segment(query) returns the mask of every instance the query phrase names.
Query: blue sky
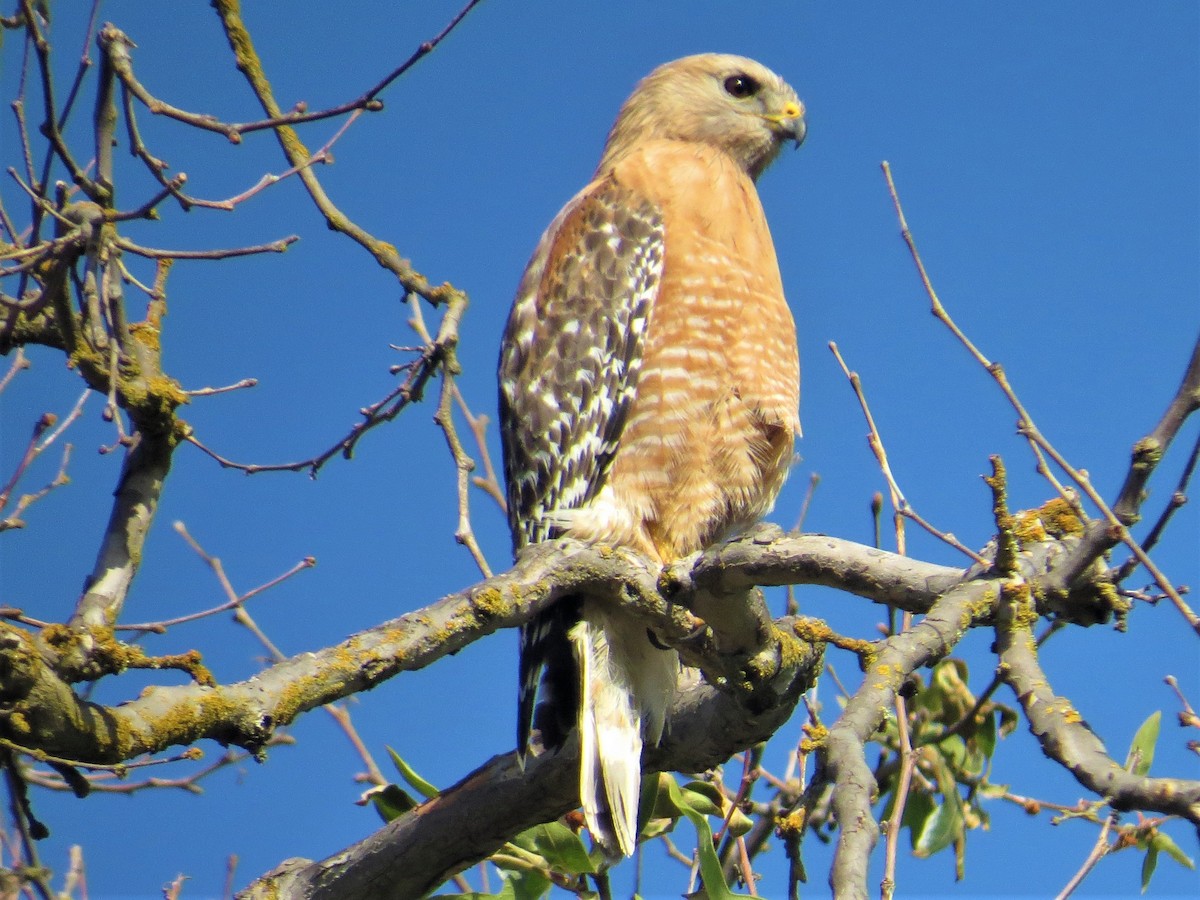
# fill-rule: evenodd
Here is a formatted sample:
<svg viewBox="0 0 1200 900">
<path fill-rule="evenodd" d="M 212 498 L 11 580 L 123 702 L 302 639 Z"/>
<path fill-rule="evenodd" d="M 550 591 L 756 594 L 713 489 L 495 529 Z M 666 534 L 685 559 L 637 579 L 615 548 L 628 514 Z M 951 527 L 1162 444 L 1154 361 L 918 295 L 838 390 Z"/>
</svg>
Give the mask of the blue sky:
<svg viewBox="0 0 1200 900">
<path fill-rule="evenodd" d="M 1122 480 L 1130 445 L 1152 427 L 1178 383 L 1200 321 L 1200 7 L 1188 2 L 1027 4 L 599 3 L 486 3 L 384 97 L 386 109 L 355 124 L 319 173 L 332 198 L 360 225 L 392 243 L 434 282 L 451 281 L 473 300 L 462 330 L 463 392 L 474 410 L 494 416 L 494 360 L 513 289 L 542 228 L 589 176 L 614 113 L 637 79 L 664 60 L 710 49 L 753 56 L 785 75 L 808 106 L 809 139 L 759 183 L 801 335 L 803 456 L 772 517 L 790 527 L 812 472 L 822 477 L 805 528 L 869 542 L 868 499 L 882 484 L 853 395 L 825 345 L 834 340 L 862 378 L 901 486 L 919 513 L 974 547 L 992 534 L 985 474 L 990 453 L 1006 458 L 1015 506 L 1035 506 L 1049 497 L 997 388 L 932 317 L 900 237 L 878 164 L 889 159 L 925 262 L 948 309 L 988 356 L 1001 362 L 1042 431 L 1111 498 Z M 301 475 L 239 476 L 187 447 L 180 451 L 128 610 L 129 621 L 165 619 L 220 603 L 218 584 L 169 525 L 180 519 L 244 591 L 315 555 L 318 566 L 254 601 L 250 611 L 287 654 L 320 648 L 477 580 L 472 561 L 456 543 L 452 466 L 427 404 L 363 440 L 353 462 L 335 461 L 314 482 Z M 257 389 L 199 399 L 183 413 L 206 445 L 235 460 L 264 463 L 307 457 L 329 445 L 392 386 L 393 345 L 413 343 L 396 285 L 356 247 L 328 232 L 294 180 L 286 180 L 229 213 L 163 207 L 161 223 L 129 223 L 125 233 L 141 244 L 195 249 L 258 243 L 295 233 L 303 238 L 285 256 L 178 265 L 170 279 L 164 364 L 188 389 L 258 377 Z M 54 836 L 42 848 L 47 864 L 63 869 L 69 844 L 84 844 L 92 896 L 150 896 L 181 871 L 191 877 L 185 897 L 217 895 L 228 854 L 238 853 L 240 885 L 289 856 L 324 857 L 370 832 L 374 816 L 353 805 L 360 762 L 325 714 L 313 713 L 292 728 L 297 744 L 207 779 L 203 796 L 165 789 L 128 797 L 34 798 Z M 433 783 L 448 784 L 513 743 L 516 637 L 506 632 L 365 695 L 351 707 L 360 732 L 381 761 L 391 744 Z M 1196 649 L 1179 614 L 1165 604 L 1134 610 L 1126 636 L 1102 627 L 1058 636 L 1043 659 L 1056 691 L 1070 697 L 1119 760 L 1146 715 L 1165 712 L 1155 773 L 1198 777 L 1162 678 L 1171 673 L 1200 702 Z M 246 12 L 280 101 L 320 108 L 359 95 L 447 22 L 458 1 L 370 5 L 336 16 L 312 3 Z M 0 600 L 48 620 L 68 616 L 96 552 L 119 462 L 94 451 L 113 440 L 94 397 L 73 432 L 72 483 L 28 511 L 28 529 L 0 535 Z M 135 69 L 148 89 L 175 105 L 241 121 L 259 116 L 207 5 L 125 3 L 101 10 L 136 42 Z M 1053 826 L 995 803 L 991 831 L 970 833 L 966 883 L 954 887 L 952 859 L 900 860 L 900 895 L 1046 895 L 1060 889 L 1087 856 L 1096 831 L 1080 821 Z M 201 197 L 229 197 L 285 165 L 267 134 L 239 146 L 142 114 L 147 141 Z M 82 388 L 55 353 L 31 353 L 35 365 L 0 396 L 0 478 L 11 471 L 38 414 L 68 411 Z M 199 648 L 221 681 L 251 677 L 263 655 L 252 637 L 222 616 L 148 642 L 156 653 Z M 1020 732 L 1002 746 L 994 778 L 1027 795 L 1071 804 L 1084 793 Z M 802 610 L 853 636 L 873 637 L 880 611 L 852 597 L 800 588 Z M 1177 583 L 1199 583 L 1195 503 L 1180 511 L 1156 558 Z M 1079 895 L 1134 895 L 1141 858 L 1126 852 L 1103 862 Z M 493 567 L 506 566 L 509 541 L 499 510 L 482 493 L 473 497 L 473 522 Z M 1151 517 L 1170 494 L 1197 429 L 1193 421 L 1152 485 Z M 56 5 L 55 50 L 65 66 L 78 57 L 82 27 Z M 1157 895 L 1196 891 L 1196 876 L 1164 860 L 1152 887 Z M 679 894 L 685 877 L 669 863 L 648 865 L 647 896 Z M 962 645 L 977 687 L 990 679 L 989 636 L 979 633 Z M 121 206 L 134 208 L 154 191 L 122 153 Z M 813 840 L 806 846 L 812 896 L 822 896 L 828 852 Z M 0 53 L 6 99 L 12 91 L 20 47 L 9 32 Z M 955 564 L 954 552 L 909 531 L 913 555 Z M 99 688 L 108 703 L 132 697 L 147 680 L 133 677 Z M 19 161 L 7 111 L 0 135 L 6 167 Z M 783 865 L 764 857 L 765 894 L 781 890 Z M 799 721 L 792 721 L 768 761 L 780 768 Z M 303 132 L 314 148 L 337 129 L 327 121 Z M 43 459 L 24 490 L 51 478 L 57 459 Z M 1175 825 L 1169 832 L 1194 857 L 1195 833 Z M 22 208 L 7 177 L 0 188 L 10 213 Z M 856 670 L 852 658 L 832 656 L 844 679 Z M 87 93 L 74 138 L 86 139 Z"/>
</svg>

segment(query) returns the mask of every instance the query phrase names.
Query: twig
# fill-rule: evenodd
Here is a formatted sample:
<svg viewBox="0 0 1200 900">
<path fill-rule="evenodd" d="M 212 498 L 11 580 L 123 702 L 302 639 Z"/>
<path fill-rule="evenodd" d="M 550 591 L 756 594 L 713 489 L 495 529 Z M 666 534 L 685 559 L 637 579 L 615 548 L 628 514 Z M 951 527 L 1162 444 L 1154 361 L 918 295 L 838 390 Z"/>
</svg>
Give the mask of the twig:
<svg viewBox="0 0 1200 900">
<path fill-rule="evenodd" d="M 974 358 L 992 377 L 1018 416 L 1018 431 L 1031 446 L 1043 452 L 1069 477 L 1097 508 L 1107 523 L 1111 544 L 1120 542 L 1126 545 L 1184 617 L 1195 633 L 1200 634 L 1200 617 L 1185 602 L 1174 585 L 1150 559 L 1123 522 L 1096 491 L 1086 474 L 1073 467 L 1040 431 L 1011 386 L 1001 365 L 988 359 L 961 330 L 947 312 L 933 287 L 907 223 L 888 164 L 885 160 L 882 167 L 901 228 L 901 233 L 915 264 L 935 317 L 945 325 Z M 1129 511 L 1123 518 L 1129 518 L 1140 504 L 1140 495 L 1133 500 L 1134 486 L 1140 490 L 1153 466 L 1148 460 L 1163 452 L 1185 417 L 1200 408 L 1200 342 L 1197 342 L 1183 383 L 1159 430 L 1168 435 L 1145 439 L 1135 451 L 1135 462 L 1118 501 L 1118 508 Z M 1107 547 L 1099 546 L 1091 558 L 1081 560 L 1076 569 L 1080 572 Z"/>
<path fill-rule="evenodd" d="M 67 444 L 64 449 L 59 469 L 54 478 L 38 490 L 20 497 L 11 514 L 0 520 L 0 531 L 16 528 L 24 527 L 25 523 L 22 517 L 25 511 L 35 503 L 41 500 L 53 490 L 70 482 L 66 474 L 72 450 L 72 445 Z M 4 504 L 0 504 L 1 511 Z"/>
<path fill-rule="evenodd" d="M 1193 708 L 1179 687 L 1177 679 L 1170 674 L 1163 680 L 1176 695 L 1184 709 L 1178 715 L 1180 727 L 1187 727 L 1200 728 L 1200 717 Z"/>
<path fill-rule="evenodd" d="M 900 756 L 899 779 L 894 793 L 895 799 L 891 815 L 888 820 L 885 844 L 885 866 L 880 890 L 883 900 L 891 900 L 895 891 L 895 871 L 899 841 L 903 818 L 917 757 L 913 749 L 909 727 L 906 700 L 897 692 L 895 699 L 895 708 Z M 911 626 L 911 613 L 904 616 L 908 620 L 901 629 Z M 949 797 L 944 802 L 952 802 Z"/>
<path fill-rule="evenodd" d="M 146 632 L 160 634 L 165 633 L 168 628 L 210 617 L 239 607 L 252 598 L 278 585 L 303 571 L 316 566 L 316 558 L 306 557 L 282 574 L 257 587 L 212 608 L 166 620 L 146 623 L 122 624 L 116 626 L 117 630 Z M 186 531 L 182 523 L 176 523 L 176 531 L 199 552 L 198 546 Z M 219 565 L 219 560 L 214 561 Z"/>
<path fill-rule="evenodd" d="M 1111 848 L 1108 842 L 1108 836 L 1109 832 L 1116 822 L 1116 813 L 1111 813 L 1106 819 L 1090 852 L 1081 867 L 1072 877 L 1060 893 L 1056 896 L 1056 900 L 1066 900 L 1083 881 L 1101 859 L 1110 852 Z"/>
<path fill-rule="evenodd" d="M 269 243 L 235 248 L 203 250 L 204 251 L 151 248 L 138 245 L 124 238 L 117 238 L 114 243 L 123 250 L 150 259 L 197 260 L 218 260 L 264 253 L 284 253 L 292 243 L 299 241 L 299 235 L 291 235 Z"/>
<path fill-rule="evenodd" d="M 315 564 L 315 559 L 309 557 L 285 574 L 246 594 L 239 596 L 229 580 L 219 559 L 207 553 L 195 538 L 188 533 L 182 522 L 176 522 L 175 529 L 213 572 L 227 597 L 227 607 L 233 609 L 235 621 L 251 632 L 268 651 L 276 663 L 286 660 L 286 656 L 268 637 L 249 614 L 242 604 L 246 599 L 275 585 L 299 571 Z M 383 785 L 387 781 L 354 727 L 348 709 L 331 702 L 322 706 L 346 736 L 367 767 L 368 777 L 372 784 Z"/>
<path fill-rule="evenodd" d="M 1142 542 L 1142 547 L 1147 553 L 1157 544 L 1173 514 L 1188 502 L 1187 489 L 1200 457 L 1200 434 L 1197 438 L 1182 472 L 1176 487 L 1161 514 Z M 1119 583 L 1127 579 L 1138 566 L 1137 557 L 1130 557 L 1120 568 L 1114 578 L 1115 583 Z"/>
<path fill-rule="evenodd" d="M 60 421 L 51 413 L 44 414 L 35 425 L 32 436 L 25 453 L 7 484 L 0 488 L 0 513 L 7 506 L 13 490 L 35 459 L 56 441 L 61 434 L 81 415 L 83 406 L 90 392 L 85 391 L 67 416 Z M 44 497 L 51 491 L 68 483 L 66 472 L 70 460 L 71 446 L 66 445 L 58 472 L 53 479 L 37 492 L 21 496 L 12 514 L 0 521 L 0 530 L 24 525 L 20 518 L 27 508 Z M 0 390 L 16 370 L 18 359 L 10 371 L 4 383 L 0 383 Z"/>
<path fill-rule="evenodd" d="M 54 756 L 45 752 L 28 748 L 6 738 L 0 737 L 0 745 L 37 761 L 101 772 L 107 772 L 123 778 L 128 770 L 163 765 L 181 761 L 199 759 L 204 753 L 197 748 L 189 748 L 174 756 L 167 758 L 154 758 L 146 760 L 113 764 L 98 764 Z"/>
<path fill-rule="evenodd" d="M 164 115 L 194 127 L 222 134 L 233 143 L 240 143 L 243 134 L 318 121 L 354 112 L 382 110 L 383 106 L 377 98 L 389 85 L 406 72 L 422 58 L 434 50 L 481 0 L 471 0 L 437 36 L 421 43 L 408 59 L 357 99 L 316 112 L 308 112 L 304 103 L 298 103 L 291 112 L 272 115 L 263 120 L 241 123 L 223 123 L 213 115 L 193 113 L 175 107 L 153 96 L 133 75 L 129 48 L 136 46 L 124 33 L 110 25 L 101 30 L 100 41 L 123 85 L 155 115 Z"/>
<path fill-rule="evenodd" d="M 246 378 L 230 385 L 219 387 L 208 387 L 190 390 L 183 392 L 192 397 L 211 396 L 237 390 L 256 387 L 259 381 L 254 378 Z"/>
<path fill-rule="evenodd" d="M 807 488 L 795 523 L 792 530 L 796 532 L 801 532 L 806 519 L 814 496 L 821 479 L 820 475 L 815 472 L 811 472 L 809 478 Z"/>
<path fill-rule="evenodd" d="M 449 285 L 433 287 L 402 258 L 394 246 L 373 236 L 350 220 L 327 195 L 311 167 L 301 166 L 310 156 L 291 124 L 276 124 L 271 126 L 290 165 L 298 170 L 298 175 L 314 203 L 331 229 L 342 233 L 368 251 L 380 266 L 393 273 L 406 292 L 415 292 L 434 305 L 446 303 L 465 307 L 466 296 Z M 237 64 L 270 120 L 278 120 L 285 115 L 275 98 L 250 34 L 246 28 L 237 4 L 223 0 L 213 0 Z M 380 91 L 439 44 L 480 0 L 472 0 L 437 37 L 422 44 L 409 60 L 376 87 Z"/>
<path fill-rule="evenodd" d="M 221 895 L 222 900 L 232 900 L 235 881 L 235 876 L 239 858 L 237 854 L 230 854 L 226 862 L 226 874 Z"/>
<path fill-rule="evenodd" d="M 50 46 L 41 31 L 31 0 L 21 0 L 22 9 L 25 15 L 26 26 L 32 38 L 41 76 L 41 84 L 45 119 L 43 123 L 42 130 L 53 153 L 57 155 L 70 173 L 74 183 L 80 187 L 91 200 L 101 203 L 107 195 L 97 184 L 87 177 L 83 169 L 78 165 L 66 144 L 59 126 L 55 97 L 53 73 L 50 58 Z M 48 179 L 42 178 L 43 184 Z"/>
<path fill-rule="evenodd" d="M 455 400 L 467 423 L 472 432 L 484 471 L 483 477 L 476 476 L 471 479 L 474 486 L 482 490 L 494 500 L 502 513 L 507 512 L 507 502 L 505 494 L 495 471 L 487 445 L 486 430 L 490 420 L 485 414 L 473 414 L 462 395 L 456 382 L 452 388 Z"/>
<path fill-rule="evenodd" d="M 421 400 L 425 386 L 441 363 L 441 355 L 435 348 L 408 365 L 409 375 L 405 381 L 380 400 L 359 410 L 364 419 L 353 426 L 347 434 L 325 450 L 313 457 L 288 463 L 268 464 L 241 463 L 225 458 L 205 445 L 192 432 L 185 436 L 186 440 L 225 468 L 235 469 L 250 474 L 285 471 L 308 471 L 313 478 L 325 464 L 338 455 L 350 460 L 357 444 L 367 432 L 398 417 L 410 403 Z"/>
<path fill-rule="evenodd" d="M 21 839 L 21 853 L 28 862 L 25 877 L 34 887 L 43 900 L 53 900 L 53 894 L 38 855 L 36 841 L 47 837 L 49 833 L 45 825 L 34 817 L 28 798 L 28 786 L 10 751 L 5 751 L 0 758 L 0 765 L 8 788 L 11 820 L 15 823 Z"/>
<path fill-rule="evenodd" d="M 958 541 L 953 534 L 942 532 L 915 513 L 899 486 L 892 472 L 882 439 L 874 420 L 857 372 L 851 371 L 845 362 L 835 342 L 829 342 L 828 346 L 851 385 L 858 400 L 869 429 L 868 442 L 888 486 L 895 514 L 910 518 L 933 535 L 971 558 L 977 563 L 986 564 L 987 560 Z"/>
<path fill-rule="evenodd" d="M 32 364 L 25 355 L 23 347 L 18 347 L 10 365 L 8 370 L 0 380 L 0 393 L 3 393 L 16 375 L 22 371 L 31 368 Z"/>
<path fill-rule="evenodd" d="M 456 353 L 458 330 L 458 318 L 447 321 L 456 308 L 450 306 L 444 314 L 437 339 L 432 338 L 424 322 L 419 301 L 415 294 L 410 294 L 410 308 L 414 311 L 409 323 L 425 343 L 426 352 L 441 346 L 442 366 L 442 387 L 434 422 L 442 431 L 456 469 L 458 523 L 454 536 L 456 541 L 467 548 L 484 577 L 491 577 L 492 572 L 474 535 L 470 517 L 470 496 L 471 476 L 475 463 L 463 448 L 453 421 L 454 379 L 460 371 Z"/>
<path fill-rule="evenodd" d="M 68 870 L 65 876 L 62 895 L 63 899 L 73 897 L 76 889 L 80 889 L 80 900 L 88 900 L 88 896 L 83 848 L 79 845 L 72 845 L 68 852 Z"/>
</svg>

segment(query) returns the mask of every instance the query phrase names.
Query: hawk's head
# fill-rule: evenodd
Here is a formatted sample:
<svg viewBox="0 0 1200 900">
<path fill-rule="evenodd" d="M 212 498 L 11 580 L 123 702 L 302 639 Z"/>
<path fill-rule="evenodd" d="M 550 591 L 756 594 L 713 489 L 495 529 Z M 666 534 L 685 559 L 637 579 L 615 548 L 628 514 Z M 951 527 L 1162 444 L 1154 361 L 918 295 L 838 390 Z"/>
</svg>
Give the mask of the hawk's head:
<svg viewBox="0 0 1200 900">
<path fill-rule="evenodd" d="M 603 159 L 610 162 L 638 141 L 668 139 L 704 143 L 718 148 L 732 156 L 751 178 L 756 178 L 775 159 L 784 143 L 792 140 L 798 145 L 805 137 L 804 108 L 793 88 L 778 75 L 756 61 L 744 57 L 722 54 L 701 54 L 682 58 L 662 65 L 645 77 L 625 102 L 610 133 Z"/>
</svg>

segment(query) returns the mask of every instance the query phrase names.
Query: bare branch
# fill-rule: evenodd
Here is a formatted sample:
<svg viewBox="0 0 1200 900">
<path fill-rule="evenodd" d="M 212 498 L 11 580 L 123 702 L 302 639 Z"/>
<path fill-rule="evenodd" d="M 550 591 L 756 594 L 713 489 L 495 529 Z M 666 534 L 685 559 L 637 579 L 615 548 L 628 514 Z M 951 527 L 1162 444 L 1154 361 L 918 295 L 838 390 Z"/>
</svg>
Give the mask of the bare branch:
<svg viewBox="0 0 1200 900">
<path fill-rule="evenodd" d="M 347 218 L 325 192 L 312 168 L 305 165 L 310 155 L 291 125 L 276 125 L 273 130 L 290 165 L 294 167 L 311 198 L 331 229 L 345 234 L 369 252 L 380 266 L 393 273 L 406 292 L 416 293 L 434 305 L 449 303 L 465 308 L 467 296 L 449 285 L 434 287 L 405 260 L 401 257 L 394 246 L 373 236 Z M 275 98 L 250 35 L 243 22 L 237 4 L 216 0 L 214 4 L 237 62 L 237 66 L 247 79 L 269 119 L 279 119 L 284 113 Z M 436 46 L 432 40 L 421 47 L 412 59 L 381 84 L 380 89 Z M 479 0 L 473 0 L 434 41 L 440 42 Z"/>
<path fill-rule="evenodd" d="M 1116 810 L 1143 809 L 1178 815 L 1200 826 L 1200 782 L 1181 779 L 1143 777 L 1132 774 L 1110 758 L 1102 742 L 1091 730 L 1069 700 L 1053 693 L 1046 673 L 1039 664 L 1029 624 L 1031 618 L 1028 588 L 1014 583 L 1002 590 L 997 631 L 997 646 L 1001 662 L 1000 673 L 1015 693 L 1026 715 L 1031 730 L 1047 756 L 1059 762 L 1086 788 L 1103 798 Z"/>
<path fill-rule="evenodd" d="M 836 853 L 830 875 L 830 884 L 838 898 L 867 898 L 868 859 L 878 839 L 879 829 L 871 809 L 875 782 L 865 758 L 865 746 L 894 702 L 896 692 L 910 673 L 945 656 L 958 642 L 963 634 L 976 620 L 979 583 L 969 583 L 941 595 L 924 618 L 908 630 L 883 641 L 863 683 L 846 704 L 842 715 L 829 731 L 819 751 L 820 770 L 805 793 L 805 806 L 810 808 L 826 784 L 833 784 L 833 805 L 840 828 Z"/>
<path fill-rule="evenodd" d="M 519 625 L 563 596 L 586 594 L 618 602 L 678 648 L 690 663 L 702 665 L 713 679 L 748 692 L 760 704 L 779 702 L 788 685 L 760 681 L 762 673 L 776 671 L 785 656 L 795 664 L 804 657 L 794 636 L 767 621 L 754 627 L 757 643 L 738 656 L 718 652 L 717 646 L 736 642 L 720 638 L 721 621 L 698 631 L 698 620 L 681 605 L 692 591 L 747 590 L 734 579 L 713 577 L 738 558 L 761 573 L 812 572 L 821 583 L 837 583 L 833 574 L 843 573 L 844 586 L 859 594 L 871 590 L 870 577 L 862 575 L 862 551 L 873 553 L 877 597 L 926 608 L 938 582 L 954 584 L 955 571 L 884 554 L 843 541 L 815 536 L 793 536 L 771 543 L 737 542 L 694 559 L 692 573 L 681 563 L 669 575 L 670 600 L 660 593 L 660 572 L 632 555 L 560 540 L 531 549 L 512 570 L 329 648 L 284 660 L 246 682 L 209 688 L 192 685 L 155 688 L 121 706 L 109 707 L 83 702 L 44 660 L 55 656 L 41 641 L 14 627 L 1 625 L 0 655 L 12 666 L 14 684 L 24 685 L 25 699 L 9 697 L 11 709 L 23 710 L 31 726 L 21 745 L 68 759 L 108 764 L 207 737 L 253 749 L 303 712 L 363 691 L 398 673 L 421 668 L 498 629 Z M 808 561 L 787 559 L 797 552 L 809 557 Z"/>
<path fill-rule="evenodd" d="M 559 753 L 530 758 L 522 771 L 514 753 L 495 757 L 453 787 L 359 843 L 319 863 L 291 859 L 238 894 L 242 900 L 286 895 L 301 900 L 329 900 L 350 895 L 363 900 L 423 896 L 446 878 L 495 852 L 512 834 L 553 819 L 578 806 L 578 749 L 573 738 Z M 703 771 L 720 763 L 738 751 L 766 739 L 785 722 L 791 706 L 758 716 L 748 714 L 731 696 L 697 682 L 677 696 L 670 711 L 671 728 L 658 748 L 648 749 L 643 763 L 646 771 Z"/>
<path fill-rule="evenodd" d="M 449 299 L 436 339 L 425 344 L 418 358 L 401 368 L 409 371 L 405 381 L 380 400 L 359 410 L 364 420 L 355 424 L 345 436 L 321 453 L 311 458 L 287 463 L 273 464 L 240 463 L 227 459 L 206 446 L 193 434 L 187 434 L 185 439 L 224 467 L 236 469 L 249 474 L 276 471 L 308 471 L 313 478 L 324 465 L 337 455 L 350 459 L 359 440 L 369 431 L 396 418 L 413 402 L 422 399 L 425 387 L 436 371 L 446 364 L 448 353 L 452 357 L 458 338 L 458 327 L 466 307 L 465 295 L 455 294 Z"/>
<path fill-rule="evenodd" d="M 205 250 L 172 250 L 143 247 L 123 238 L 118 238 L 115 242 L 121 249 L 149 259 L 200 260 L 217 260 L 264 253 L 283 253 L 294 243 L 299 240 L 299 235 L 291 235 L 284 238 L 265 244 L 236 248 Z"/>
<path fill-rule="evenodd" d="M 1011 386 L 1001 365 L 988 359 L 961 330 L 949 315 L 933 287 L 907 223 L 888 164 L 885 160 L 882 166 L 901 228 L 901 233 L 916 266 L 934 314 L 992 377 L 1018 416 L 1018 433 L 1027 439 L 1045 470 L 1043 453 L 1065 472 L 1101 513 L 1103 521 L 1090 524 L 1087 539 L 1078 546 L 1074 567 L 1061 567 L 1062 589 L 1069 588 L 1072 578 L 1080 574 L 1105 552 L 1118 543 L 1126 545 L 1184 617 L 1193 631 L 1200 635 L 1200 617 L 1185 602 L 1172 582 L 1157 567 L 1130 533 L 1127 526 L 1141 505 L 1145 480 L 1165 451 L 1184 420 L 1200 407 L 1200 339 L 1196 345 L 1180 388 L 1155 432 L 1134 447 L 1134 461 L 1118 501 L 1122 516 L 1118 517 L 1094 488 L 1085 473 L 1072 466 L 1041 432 Z M 1056 484 L 1065 499 L 1073 500 Z"/>
</svg>

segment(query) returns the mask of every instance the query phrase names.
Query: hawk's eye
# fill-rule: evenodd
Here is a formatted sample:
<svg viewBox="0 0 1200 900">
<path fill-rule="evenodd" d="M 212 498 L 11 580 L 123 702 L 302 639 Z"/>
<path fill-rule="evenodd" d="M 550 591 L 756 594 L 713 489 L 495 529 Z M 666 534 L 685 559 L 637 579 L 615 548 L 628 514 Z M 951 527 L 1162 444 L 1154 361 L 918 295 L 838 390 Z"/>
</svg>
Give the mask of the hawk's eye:
<svg viewBox="0 0 1200 900">
<path fill-rule="evenodd" d="M 744 74 L 739 74 L 727 78 L 724 82 L 724 88 L 728 94 L 740 100 L 754 95 L 760 90 L 760 83 L 753 78 Z"/>
</svg>

